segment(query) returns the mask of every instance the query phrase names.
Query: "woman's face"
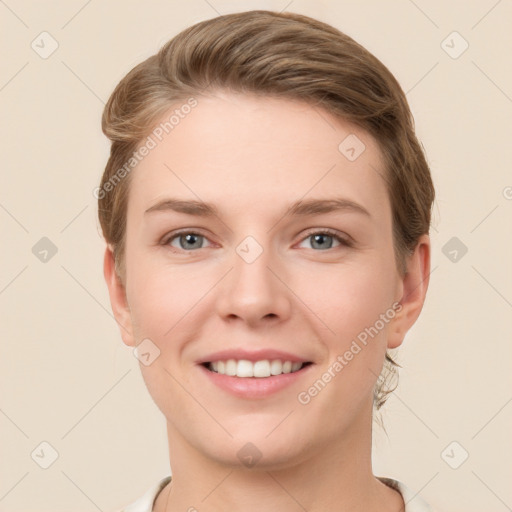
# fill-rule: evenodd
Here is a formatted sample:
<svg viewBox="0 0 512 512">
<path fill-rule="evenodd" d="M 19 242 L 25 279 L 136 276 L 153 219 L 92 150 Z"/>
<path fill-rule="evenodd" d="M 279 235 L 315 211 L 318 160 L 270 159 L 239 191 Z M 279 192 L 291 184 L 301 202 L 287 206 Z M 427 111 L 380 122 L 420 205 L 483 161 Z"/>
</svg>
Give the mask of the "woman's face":
<svg viewBox="0 0 512 512">
<path fill-rule="evenodd" d="M 393 245 L 391 208 L 383 177 L 384 166 L 377 144 L 366 132 L 330 116 L 326 111 L 296 102 L 220 92 L 215 96 L 197 97 L 197 104 L 160 138 L 132 172 L 127 214 L 126 249 L 126 304 L 113 304 L 127 345 L 141 345 L 141 370 L 151 395 L 167 419 L 170 438 L 224 464 L 239 464 L 244 454 L 260 457 L 259 465 L 283 465 L 346 439 L 370 423 L 373 389 L 382 368 L 386 347 L 399 345 L 410 320 L 403 310 L 404 281 L 396 267 Z M 309 363 L 296 372 L 264 377 L 231 376 L 209 371 L 206 363 L 213 362 L 222 372 L 222 361 L 232 360 L 223 371 L 262 375 L 290 370 L 288 361 Z M 254 365 L 240 360 L 265 361 Z M 161 121 L 169 120 L 171 110 Z"/>
</svg>

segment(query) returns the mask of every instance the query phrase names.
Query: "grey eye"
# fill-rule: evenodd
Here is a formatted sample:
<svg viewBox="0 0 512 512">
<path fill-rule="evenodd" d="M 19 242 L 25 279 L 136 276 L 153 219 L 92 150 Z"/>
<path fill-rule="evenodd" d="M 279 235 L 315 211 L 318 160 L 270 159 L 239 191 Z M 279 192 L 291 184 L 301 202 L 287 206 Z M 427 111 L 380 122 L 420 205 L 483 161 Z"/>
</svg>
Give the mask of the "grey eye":
<svg viewBox="0 0 512 512">
<path fill-rule="evenodd" d="M 203 241 L 206 240 L 204 236 L 191 232 L 187 233 L 178 234 L 171 238 L 168 243 L 170 245 L 179 249 L 186 250 L 190 249 L 193 250 L 202 248 Z M 174 244 L 175 241 L 178 241 L 179 245 L 177 248 Z"/>
<path fill-rule="evenodd" d="M 309 235 L 301 242 L 302 244 L 310 239 L 310 244 L 312 249 L 326 250 L 331 249 L 337 247 L 341 245 L 347 245 L 344 239 L 337 235 L 326 232 L 320 231 Z M 336 245 L 332 244 L 336 241 Z"/>
</svg>

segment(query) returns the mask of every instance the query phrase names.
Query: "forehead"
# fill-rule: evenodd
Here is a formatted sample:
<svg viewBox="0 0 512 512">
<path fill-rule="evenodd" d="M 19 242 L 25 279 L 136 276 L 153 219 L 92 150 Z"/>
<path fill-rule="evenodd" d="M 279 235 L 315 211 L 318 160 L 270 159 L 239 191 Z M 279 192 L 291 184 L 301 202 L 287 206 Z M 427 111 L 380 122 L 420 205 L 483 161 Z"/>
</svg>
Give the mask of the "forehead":
<svg viewBox="0 0 512 512">
<path fill-rule="evenodd" d="M 333 117 L 324 109 L 293 100 L 223 92 L 214 95 L 195 97 L 196 105 L 192 108 L 180 108 L 191 102 L 176 103 L 155 125 L 155 129 L 143 143 L 152 147 L 133 170 L 128 210 L 144 210 L 167 195 L 203 200 L 240 211 L 250 204 L 264 204 L 269 208 L 312 196 L 343 196 L 366 205 L 368 209 L 381 210 L 388 205 L 382 158 L 378 144 L 367 132 L 349 123 Z"/>
</svg>

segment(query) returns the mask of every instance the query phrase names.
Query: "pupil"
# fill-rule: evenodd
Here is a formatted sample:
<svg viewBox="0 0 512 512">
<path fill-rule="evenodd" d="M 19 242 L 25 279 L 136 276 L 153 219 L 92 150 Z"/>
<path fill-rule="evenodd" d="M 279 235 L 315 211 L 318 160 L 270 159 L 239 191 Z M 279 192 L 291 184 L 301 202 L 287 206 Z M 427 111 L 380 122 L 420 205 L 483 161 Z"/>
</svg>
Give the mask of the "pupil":
<svg viewBox="0 0 512 512">
<path fill-rule="evenodd" d="M 316 235 L 313 235 L 314 239 L 314 243 L 320 243 L 320 248 L 322 249 L 329 248 L 332 244 L 332 240 L 330 245 L 325 243 L 325 238 L 333 238 L 329 235 L 319 234 Z"/>
<path fill-rule="evenodd" d="M 196 235 L 192 234 L 188 234 L 182 237 L 183 238 L 186 240 L 185 244 L 189 244 L 194 245 L 194 242 L 198 243 L 197 242 L 197 241 L 200 237 Z"/>
</svg>

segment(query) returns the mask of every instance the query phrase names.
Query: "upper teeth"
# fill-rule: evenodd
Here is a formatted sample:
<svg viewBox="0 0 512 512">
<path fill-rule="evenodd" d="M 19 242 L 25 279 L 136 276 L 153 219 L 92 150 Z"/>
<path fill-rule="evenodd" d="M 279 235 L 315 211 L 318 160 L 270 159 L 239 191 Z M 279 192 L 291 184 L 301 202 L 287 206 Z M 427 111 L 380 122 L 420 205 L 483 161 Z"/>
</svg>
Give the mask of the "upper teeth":
<svg viewBox="0 0 512 512">
<path fill-rule="evenodd" d="M 304 364 L 300 362 L 296 362 L 276 360 L 262 360 L 254 362 L 247 360 L 237 360 L 231 359 L 226 361 L 221 361 L 211 362 L 208 367 L 211 370 L 223 375 L 242 377 L 269 377 L 272 375 L 279 375 L 283 373 L 290 373 L 299 370 Z"/>
</svg>

